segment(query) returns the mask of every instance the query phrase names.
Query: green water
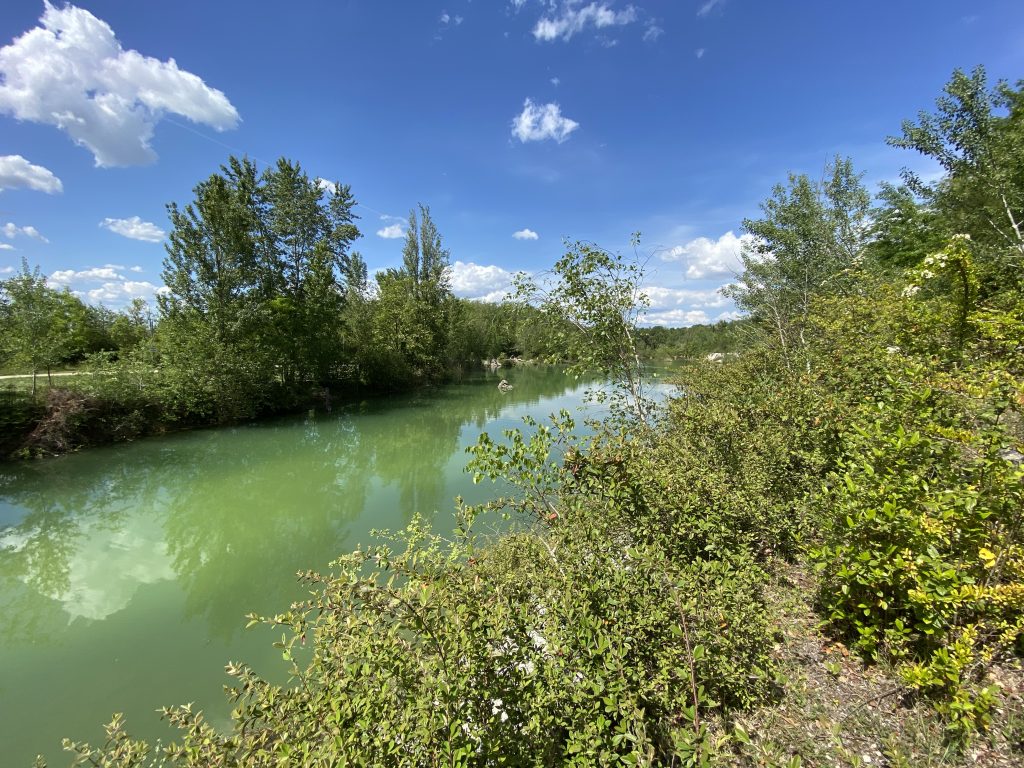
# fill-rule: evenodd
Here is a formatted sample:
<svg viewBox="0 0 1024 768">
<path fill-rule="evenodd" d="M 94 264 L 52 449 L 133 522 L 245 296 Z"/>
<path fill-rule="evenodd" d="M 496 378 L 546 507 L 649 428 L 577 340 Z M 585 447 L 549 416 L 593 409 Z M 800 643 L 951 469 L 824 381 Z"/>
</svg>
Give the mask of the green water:
<svg viewBox="0 0 1024 768">
<path fill-rule="evenodd" d="M 417 511 L 431 519 L 436 530 L 447 532 L 454 528 L 453 501 L 456 494 L 476 503 L 497 492 L 491 484 L 474 485 L 464 472 L 465 450 L 485 430 L 496 437 L 526 414 L 541 418 L 562 408 L 575 409 L 583 403 L 582 389 L 556 369 L 512 369 L 413 396 L 369 401 L 318 414 L 232 428 L 188 432 L 26 464 L 0 467 L 0 764 L 27 767 L 39 752 L 55 767 L 70 762 L 59 747 L 61 737 L 101 742 L 103 725 L 114 711 L 125 712 L 131 733 L 151 739 L 170 735 L 154 711 L 161 706 L 193 701 L 216 724 L 226 724 L 229 709 L 222 692 L 225 662 L 244 660 L 261 673 L 280 679 L 283 666 L 267 629 L 243 630 L 246 612 L 276 613 L 303 595 L 293 576 L 300 569 L 323 569 L 338 554 L 370 540 L 370 529 L 403 527 Z M 504 376 L 515 388 L 503 395 L 495 385 Z"/>
</svg>

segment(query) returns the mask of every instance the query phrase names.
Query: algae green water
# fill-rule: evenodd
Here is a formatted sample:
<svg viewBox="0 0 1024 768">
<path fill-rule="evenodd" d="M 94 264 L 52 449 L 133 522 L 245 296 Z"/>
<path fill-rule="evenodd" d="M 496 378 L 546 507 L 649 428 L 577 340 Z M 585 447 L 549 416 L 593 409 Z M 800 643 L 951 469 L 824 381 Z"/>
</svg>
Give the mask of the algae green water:
<svg viewBox="0 0 1024 768">
<path fill-rule="evenodd" d="M 222 691 L 226 661 L 247 661 L 259 672 L 280 679 L 284 668 L 268 629 L 243 630 L 245 613 L 276 613 L 304 594 L 293 576 L 299 569 L 324 569 L 335 556 L 370 540 L 370 529 L 403 527 L 418 510 L 442 533 L 454 528 L 453 501 L 456 494 L 477 503 L 498 492 L 492 484 L 474 485 L 465 472 L 466 450 L 485 429 L 496 437 L 528 414 L 540 419 L 562 408 L 573 410 L 583 404 L 583 388 L 556 369 L 511 369 L 410 396 L 367 401 L 316 414 L 236 427 L 187 432 L 0 469 L 0 763 L 27 767 L 39 752 L 54 766 L 67 765 L 70 756 L 60 751 L 61 736 L 100 742 L 112 712 L 124 712 L 132 734 L 152 739 L 172 735 L 156 713 L 159 706 L 193 702 L 217 725 L 227 724 L 229 708 Z M 515 386 L 503 395 L 495 385 L 504 376 Z"/>
</svg>

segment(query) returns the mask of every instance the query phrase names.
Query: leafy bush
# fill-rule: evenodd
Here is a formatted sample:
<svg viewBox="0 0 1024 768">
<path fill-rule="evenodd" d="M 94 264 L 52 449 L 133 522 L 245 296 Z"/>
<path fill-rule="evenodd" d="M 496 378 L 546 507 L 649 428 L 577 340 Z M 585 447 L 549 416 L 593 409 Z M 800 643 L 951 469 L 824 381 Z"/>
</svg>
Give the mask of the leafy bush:
<svg viewBox="0 0 1024 768">
<path fill-rule="evenodd" d="M 1024 554 L 1020 514 L 1024 501 L 1024 472 L 1012 458 L 1022 390 L 1011 354 L 990 355 L 988 350 L 1019 334 L 1011 313 L 971 310 L 971 280 L 964 242 L 960 239 L 945 256 L 925 259 L 925 271 L 949 266 L 961 278 L 948 282 L 949 299 L 941 293 L 918 297 L 919 290 L 905 291 L 902 310 L 918 329 L 931 329 L 922 342 L 906 337 L 902 347 L 911 352 L 917 347 L 927 354 L 907 355 L 901 349 L 876 371 L 889 370 L 870 397 L 850 405 L 848 427 L 842 436 L 843 458 L 837 471 L 831 474 L 817 507 L 832 524 L 823 530 L 823 545 L 812 554 L 822 572 L 820 602 L 829 622 L 869 658 L 895 660 L 905 683 L 931 698 L 954 732 L 962 736 L 986 725 L 996 690 L 984 683 L 989 665 L 1019 646 L 1024 628 Z M 948 351 L 939 355 L 930 345 L 945 337 Z M 942 271 L 923 276 L 930 281 L 942 279 Z"/>
</svg>

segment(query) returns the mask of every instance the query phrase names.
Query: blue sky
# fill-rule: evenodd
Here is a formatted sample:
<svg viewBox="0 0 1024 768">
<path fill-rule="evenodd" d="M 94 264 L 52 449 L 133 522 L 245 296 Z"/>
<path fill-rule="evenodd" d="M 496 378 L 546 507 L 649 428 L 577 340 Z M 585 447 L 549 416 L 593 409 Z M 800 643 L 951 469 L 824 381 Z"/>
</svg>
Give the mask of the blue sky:
<svg viewBox="0 0 1024 768">
<path fill-rule="evenodd" d="M 566 0 L 354 0 L 316 3 L 81 0 L 73 6 L 7 0 L 0 13 L 0 272 L 16 267 L 22 258 L 87 299 L 116 307 L 159 289 L 167 202 L 188 203 L 192 188 L 234 152 L 269 162 L 283 155 L 299 161 L 311 175 L 352 185 L 364 235 L 357 245 L 373 270 L 400 263 L 401 225 L 412 205 L 429 204 L 453 260 L 453 286 L 461 296 L 496 298 L 513 270 L 544 270 L 562 253 L 562 238 L 590 240 L 611 249 L 627 249 L 631 231 L 642 231 L 653 309 L 648 321 L 681 326 L 730 316 L 734 308 L 716 293 L 736 264 L 742 218 L 758 215 L 758 204 L 790 170 L 816 176 L 834 153 L 849 155 L 873 188 L 906 165 L 928 173 L 921 159 L 883 144 L 904 120 L 931 106 L 954 68 L 984 64 L 992 80 L 1024 78 L 1024 4 L 1018 0 L 791 1 L 739 0 L 614 1 Z"/>
</svg>

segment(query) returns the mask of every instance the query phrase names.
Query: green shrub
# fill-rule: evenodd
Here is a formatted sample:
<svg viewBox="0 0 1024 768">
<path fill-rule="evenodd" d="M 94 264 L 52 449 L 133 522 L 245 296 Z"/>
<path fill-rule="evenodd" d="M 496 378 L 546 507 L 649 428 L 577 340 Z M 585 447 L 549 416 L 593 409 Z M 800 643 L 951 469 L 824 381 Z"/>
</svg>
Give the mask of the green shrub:
<svg viewBox="0 0 1024 768">
<path fill-rule="evenodd" d="M 933 698 L 939 711 L 948 716 L 951 728 L 963 734 L 985 725 L 993 697 L 982 679 L 991 662 L 1014 648 L 1024 630 L 1024 557 L 1020 513 L 1024 503 L 1021 468 L 1004 457 L 1004 448 L 1012 438 L 1006 427 L 1010 401 L 1003 379 L 980 369 L 946 374 L 927 365 L 909 364 L 901 377 L 892 377 L 874 405 L 864 408 L 845 437 L 845 457 L 838 472 L 832 475 L 819 504 L 835 523 L 814 555 L 822 572 L 820 603 L 834 629 L 849 635 L 857 649 L 871 658 L 897 660 L 905 683 Z"/>
</svg>

